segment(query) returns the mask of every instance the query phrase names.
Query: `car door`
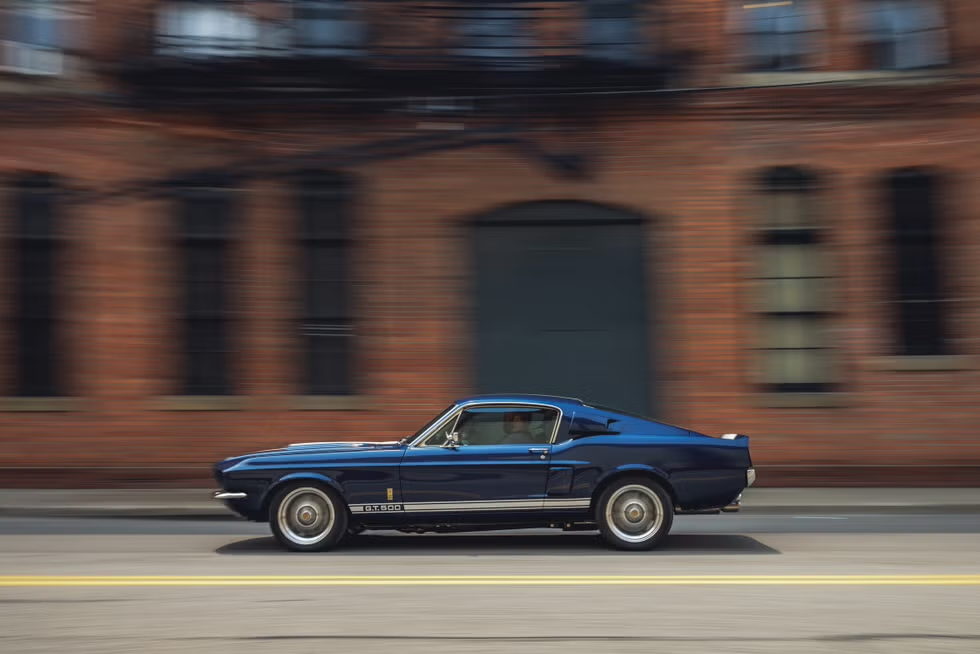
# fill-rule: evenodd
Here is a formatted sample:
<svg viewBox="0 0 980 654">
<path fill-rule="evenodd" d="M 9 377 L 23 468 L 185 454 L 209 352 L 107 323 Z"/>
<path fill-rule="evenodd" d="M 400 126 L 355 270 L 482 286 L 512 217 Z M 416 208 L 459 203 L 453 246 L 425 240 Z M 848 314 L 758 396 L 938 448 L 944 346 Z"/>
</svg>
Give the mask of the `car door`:
<svg viewBox="0 0 980 654">
<path fill-rule="evenodd" d="M 424 442 L 409 448 L 402 459 L 400 474 L 402 495 L 405 513 L 449 514 L 474 516 L 541 510 L 546 490 L 553 436 L 560 417 L 560 409 L 530 404 L 465 405 L 446 421 Z M 447 443 L 447 434 L 453 434 L 459 441 Z"/>
</svg>

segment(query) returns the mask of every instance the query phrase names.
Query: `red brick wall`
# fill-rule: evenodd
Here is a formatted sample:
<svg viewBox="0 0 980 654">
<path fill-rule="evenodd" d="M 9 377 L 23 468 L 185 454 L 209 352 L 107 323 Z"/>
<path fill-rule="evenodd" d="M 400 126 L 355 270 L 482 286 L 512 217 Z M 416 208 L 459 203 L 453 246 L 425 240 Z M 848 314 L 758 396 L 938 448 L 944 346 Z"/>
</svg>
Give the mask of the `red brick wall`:
<svg viewBox="0 0 980 654">
<path fill-rule="evenodd" d="M 468 217 L 508 204 L 547 199 L 582 199 L 623 207 L 649 217 L 650 290 L 658 305 L 651 331 L 658 360 L 656 381 L 664 419 L 710 433 L 750 433 L 761 483 L 975 483 L 980 477 L 980 441 L 975 435 L 980 393 L 980 271 L 980 207 L 973 191 L 980 159 L 972 80 L 925 85 L 728 91 L 692 94 L 662 111 L 655 100 L 606 115 L 596 127 L 560 138 L 562 149 L 584 148 L 598 157 L 593 179 L 563 180 L 511 149 L 485 148 L 376 164 L 358 171 L 356 272 L 362 387 L 370 407 L 351 411 L 289 411 L 289 397 L 299 392 L 291 309 L 296 305 L 291 199 L 276 182 L 259 182 L 246 188 L 236 282 L 243 304 L 235 364 L 244 405 L 233 411 L 177 411 L 161 409 L 159 397 L 176 393 L 171 217 L 166 202 L 129 201 L 73 207 L 68 215 L 69 256 L 63 286 L 74 410 L 63 412 L 0 411 L 0 485 L 207 483 L 207 465 L 223 456 L 302 440 L 398 438 L 410 432 L 451 400 L 474 391 Z M 752 383 L 754 331 L 747 278 L 753 255 L 750 177 L 761 168 L 786 164 L 815 168 L 826 184 L 826 219 L 835 255 L 839 309 L 834 332 L 847 373 L 842 408 L 766 408 Z M 24 117 L 0 127 L 0 176 L 31 168 L 57 173 L 76 183 L 108 189 L 128 180 L 272 150 L 286 152 L 353 142 L 359 130 L 365 140 L 383 137 L 375 125 L 274 124 L 247 132 L 225 130 L 193 117 L 164 121 L 161 117 L 107 109 L 41 123 Z M 947 174 L 943 262 L 953 290 L 949 311 L 962 370 L 914 372 L 878 369 L 892 339 L 887 302 L 888 257 L 878 179 L 887 169 L 907 165 L 936 165 Z M 702 52 L 698 83 L 727 84 L 723 3 L 691 0 L 672 8 L 672 40 Z M 972 70 L 980 9 L 967 2 L 955 4 L 957 30 L 954 50 L 959 71 Z M 1 214 L 0 279 L 9 278 L 9 214 Z M 0 382 L 9 382 L 11 343 L 5 329 L 0 364 Z M 97 52 L 111 52 L 118 34 L 99 25 Z M 0 315 L 10 318 L 9 289 L 0 284 Z M 835 50 L 829 72 L 848 67 L 846 54 Z M 684 20 L 701 29 L 678 30 Z"/>
</svg>

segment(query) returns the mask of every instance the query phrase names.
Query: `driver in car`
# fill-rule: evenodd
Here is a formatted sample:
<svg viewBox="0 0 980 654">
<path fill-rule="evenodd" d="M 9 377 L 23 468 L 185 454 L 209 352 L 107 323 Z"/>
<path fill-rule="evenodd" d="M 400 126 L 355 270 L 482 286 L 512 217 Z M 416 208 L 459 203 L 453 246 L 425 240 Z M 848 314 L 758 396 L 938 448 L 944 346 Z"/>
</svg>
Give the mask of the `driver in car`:
<svg viewBox="0 0 980 654">
<path fill-rule="evenodd" d="M 504 427 L 505 437 L 501 444 L 515 444 L 534 443 L 535 440 L 530 431 L 530 416 L 525 412 L 513 412 L 505 415 Z"/>
</svg>

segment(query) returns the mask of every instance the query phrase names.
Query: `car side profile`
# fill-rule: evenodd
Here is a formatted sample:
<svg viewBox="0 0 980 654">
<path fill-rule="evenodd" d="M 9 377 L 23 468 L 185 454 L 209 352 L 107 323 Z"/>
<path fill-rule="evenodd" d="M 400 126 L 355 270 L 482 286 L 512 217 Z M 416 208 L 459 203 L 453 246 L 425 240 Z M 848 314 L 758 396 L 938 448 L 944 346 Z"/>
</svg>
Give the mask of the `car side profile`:
<svg viewBox="0 0 980 654">
<path fill-rule="evenodd" d="M 220 489 L 213 495 L 245 519 L 267 523 L 282 546 L 297 552 L 330 550 L 347 537 L 368 530 L 394 530 L 411 533 L 480 531 L 540 527 L 580 531 L 597 530 L 610 546 L 624 550 L 648 550 L 660 545 L 671 530 L 674 514 L 737 512 L 743 490 L 755 482 L 747 435 L 735 434 L 714 437 L 638 415 L 569 398 L 526 395 L 497 395 L 462 398 L 447 407 L 413 435 L 396 442 L 306 442 L 224 459 L 212 470 Z"/>
</svg>

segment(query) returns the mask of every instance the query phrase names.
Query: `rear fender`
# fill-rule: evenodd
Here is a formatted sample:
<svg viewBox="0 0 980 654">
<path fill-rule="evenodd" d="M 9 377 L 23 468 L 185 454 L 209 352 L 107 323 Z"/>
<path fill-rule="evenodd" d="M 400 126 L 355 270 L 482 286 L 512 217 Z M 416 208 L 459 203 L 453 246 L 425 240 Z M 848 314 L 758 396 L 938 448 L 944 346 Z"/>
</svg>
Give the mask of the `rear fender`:
<svg viewBox="0 0 980 654">
<path fill-rule="evenodd" d="M 658 480 L 676 504 L 677 496 L 667 474 L 659 468 L 643 464 L 627 464 L 608 471 L 599 478 L 592 492 L 592 502 L 593 506 L 606 487 L 616 479 L 625 476 L 632 474 L 649 477 Z"/>
</svg>

